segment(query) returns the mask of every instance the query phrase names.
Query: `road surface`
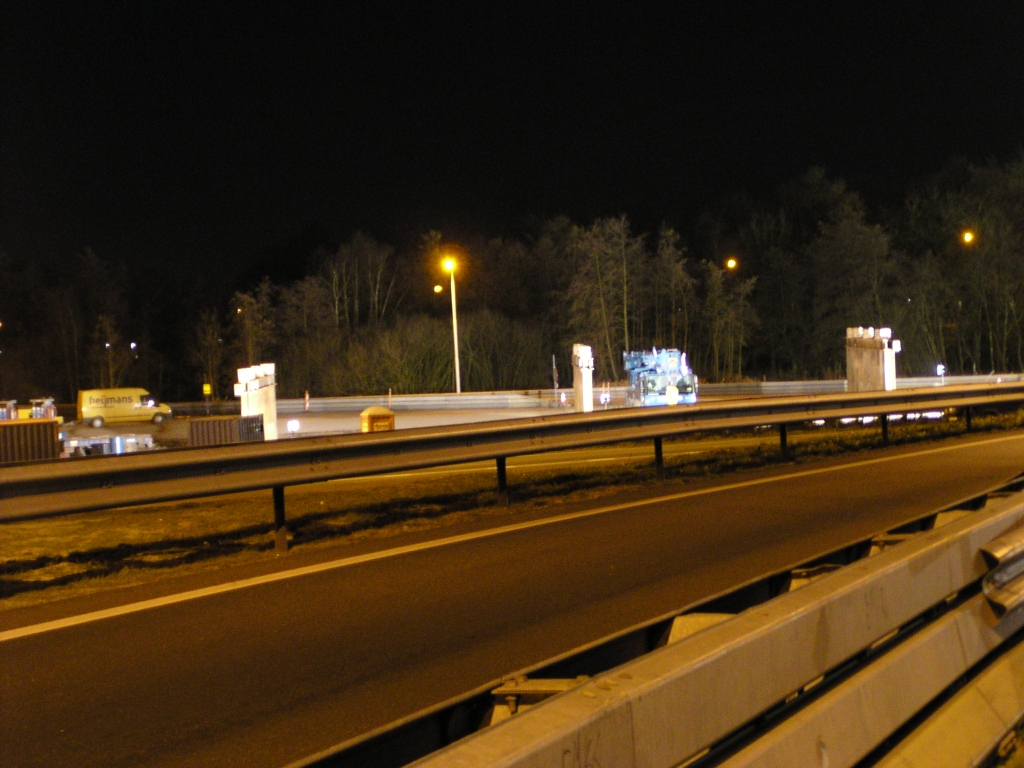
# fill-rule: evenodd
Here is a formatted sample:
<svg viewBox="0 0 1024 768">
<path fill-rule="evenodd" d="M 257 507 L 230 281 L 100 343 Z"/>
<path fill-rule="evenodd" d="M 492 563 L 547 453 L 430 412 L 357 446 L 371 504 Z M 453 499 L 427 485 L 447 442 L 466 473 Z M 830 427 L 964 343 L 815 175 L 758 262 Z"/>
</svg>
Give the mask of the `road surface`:
<svg viewBox="0 0 1024 768">
<path fill-rule="evenodd" d="M 558 517 L 521 517 L 497 530 L 482 522 L 403 538 L 290 555 L 278 561 L 0 614 L 0 763 L 4 766 L 283 765 L 406 714 L 582 644 L 889 527 L 985 489 L 1024 470 L 1024 435 L 1003 433 L 870 453 L 805 465 L 778 467 L 695 483 L 651 485 L 650 496 L 559 509 Z"/>
</svg>

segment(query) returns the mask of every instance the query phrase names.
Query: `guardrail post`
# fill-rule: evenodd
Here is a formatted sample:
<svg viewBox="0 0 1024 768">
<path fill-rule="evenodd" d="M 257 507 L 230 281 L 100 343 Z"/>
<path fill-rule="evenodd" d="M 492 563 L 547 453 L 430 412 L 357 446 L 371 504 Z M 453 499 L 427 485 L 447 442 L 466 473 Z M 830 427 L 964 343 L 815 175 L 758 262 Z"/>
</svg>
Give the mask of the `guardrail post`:
<svg viewBox="0 0 1024 768">
<path fill-rule="evenodd" d="M 970 406 L 968 406 L 963 410 L 965 410 L 965 414 L 966 431 L 971 431 L 972 427 L 972 410 Z"/>
<path fill-rule="evenodd" d="M 661 477 L 664 475 L 664 468 L 663 445 L 662 437 L 654 437 L 654 443 L 655 465 L 658 476 Z"/>
<path fill-rule="evenodd" d="M 275 544 L 275 549 L 278 554 L 287 553 L 288 549 L 288 543 L 286 521 L 284 491 L 284 486 L 276 486 L 272 488 L 274 508 Z"/>
<path fill-rule="evenodd" d="M 787 426 L 784 422 L 779 425 L 780 453 L 783 459 L 788 458 L 787 431 Z"/>
<path fill-rule="evenodd" d="M 889 440 L 888 429 L 888 415 L 883 413 L 880 417 L 881 428 L 882 442 L 884 444 L 888 444 Z"/>
<path fill-rule="evenodd" d="M 497 479 L 499 497 L 502 503 L 508 504 L 507 482 L 506 457 L 496 457 Z"/>
</svg>

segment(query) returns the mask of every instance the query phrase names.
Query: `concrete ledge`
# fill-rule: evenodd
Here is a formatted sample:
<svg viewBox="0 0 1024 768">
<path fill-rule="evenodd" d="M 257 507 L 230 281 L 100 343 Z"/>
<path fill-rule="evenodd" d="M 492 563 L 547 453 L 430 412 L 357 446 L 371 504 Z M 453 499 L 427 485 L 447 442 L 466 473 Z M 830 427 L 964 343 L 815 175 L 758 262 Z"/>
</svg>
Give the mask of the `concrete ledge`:
<svg viewBox="0 0 1024 768">
<path fill-rule="evenodd" d="M 877 768 L 929 768 L 939 764 L 956 768 L 981 765 L 985 759 L 995 751 L 1006 734 L 1024 718 L 1024 643 L 1020 643 L 997 659 L 933 714 L 877 764 Z"/>
<path fill-rule="evenodd" d="M 414 764 L 418 766 L 535 766 L 590 765 L 672 768 L 688 760 L 783 700 L 960 590 L 978 581 L 989 570 L 979 550 L 988 542 L 1024 521 L 1024 503 L 1017 494 L 867 560 L 860 561 L 717 625 L 614 670 L 492 728 L 469 737 Z M 985 650 L 992 644 L 976 640 L 985 631 L 956 624 L 961 641 Z"/>
<path fill-rule="evenodd" d="M 752 744 L 721 764 L 721 768 L 772 768 L 783 765 L 800 766 L 827 763 L 832 768 L 843 768 L 856 764 L 956 680 L 1024 624 L 1024 612 L 1000 622 L 981 594 L 911 637 Z M 992 732 L 990 728 L 979 730 L 977 721 L 991 719 L 991 709 L 985 708 L 960 721 L 945 723 L 950 732 L 959 734 L 962 741 Z M 946 750 L 928 750 L 931 758 L 917 766 L 967 766 L 975 763 L 951 761 Z M 1010 727 L 1001 723 L 997 739 Z M 985 745 L 994 746 L 988 738 Z"/>
</svg>

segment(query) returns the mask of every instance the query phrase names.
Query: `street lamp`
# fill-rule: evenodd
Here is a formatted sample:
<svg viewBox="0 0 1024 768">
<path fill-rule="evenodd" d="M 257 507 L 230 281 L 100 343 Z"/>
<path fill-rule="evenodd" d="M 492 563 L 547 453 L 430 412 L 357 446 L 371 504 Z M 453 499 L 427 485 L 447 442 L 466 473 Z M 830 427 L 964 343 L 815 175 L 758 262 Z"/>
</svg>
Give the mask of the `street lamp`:
<svg viewBox="0 0 1024 768">
<path fill-rule="evenodd" d="M 727 259 L 725 264 L 726 268 L 731 271 L 736 269 L 738 266 L 738 262 L 735 257 L 731 257 Z"/>
<path fill-rule="evenodd" d="M 452 308 L 452 317 L 454 348 L 455 378 L 455 388 L 456 394 L 461 394 L 461 385 L 459 352 L 457 322 L 456 297 L 454 275 L 456 267 L 456 263 L 454 259 L 450 257 L 445 257 L 442 263 L 443 270 L 449 273 L 450 277 L 450 285 Z"/>
<path fill-rule="evenodd" d="M 966 230 L 962 233 L 961 238 L 965 245 L 970 245 L 974 241 L 975 237 L 975 233 L 970 230 Z"/>
</svg>

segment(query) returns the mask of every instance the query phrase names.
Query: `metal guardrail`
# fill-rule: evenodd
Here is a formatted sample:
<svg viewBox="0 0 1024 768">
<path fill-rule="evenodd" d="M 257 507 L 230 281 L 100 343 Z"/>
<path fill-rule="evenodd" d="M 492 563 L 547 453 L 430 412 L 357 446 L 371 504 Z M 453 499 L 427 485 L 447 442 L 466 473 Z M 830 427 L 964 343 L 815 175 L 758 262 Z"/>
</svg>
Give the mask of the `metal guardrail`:
<svg viewBox="0 0 1024 768">
<path fill-rule="evenodd" d="M 321 397 L 309 399 L 307 412 L 305 399 L 287 398 L 276 400 L 279 414 L 359 412 L 370 406 L 388 407 L 396 411 L 501 409 L 572 406 L 574 402 L 574 391 L 570 388 L 509 391 L 427 394 Z M 707 383 L 700 384 L 700 392 L 704 397 L 719 398 L 774 397 L 845 393 L 847 380 L 828 380 L 758 381 Z M 987 384 L 1024 381 L 1024 374 L 990 375 L 900 378 L 895 381 L 897 389 Z M 216 401 L 210 402 L 170 403 L 175 414 L 189 416 L 239 414 L 239 401 Z M 610 396 L 609 407 L 624 407 L 628 386 L 612 386 L 595 390 L 595 397 L 606 391 Z"/>
<path fill-rule="evenodd" d="M 815 380 L 715 383 L 702 384 L 699 389 L 702 395 L 715 397 L 769 397 L 841 393 L 846 391 L 846 379 L 841 380 Z M 926 387 L 952 387 L 973 384 L 993 384 L 1024 381 L 1024 375 L 1020 374 L 930 377 L 909 377 L 896 379 L 896 389 L 914 389 Z"/>
<path fill-rule="evenodd" d="M 415 763 L 420 768 L 492 766 L 517 767 L 608 765 L 642 768 L 715 765 L 743 768 L 789 765 L 827 765 L 833 768 L 855 765 L 942 694 L 956 686 L 1009 639 L 1016 640 L 1024 626 L 1024 609 L 1001 613 L 979 586 L 1000 569 L 1014 568 L 1013 583 L 1024 582 L 1022 480 L 1017 478 L 1008 498 L 833 573 L 632 661 L 580 682 L 538 706 L 470 736 Z M 919 743 L 915 749 L 931 758 L 918 765 L 977 765 L 1021 713 L 1019 705 L 977 733 L 973 750 L 963 763 L 949 763 L 950 754 Z M 305 765 L 329 765 L 326 755 Z"/>
<path fill-rule="evenodd" d="M 308 413 L 332 413 L 359 412 L 369 407 L 386 407 L 396 411 L 544 408 L 560 406 L 552 390 L 536 390 L 493 392 L 473 392 L 458 394 L 426 394 L 328 397 L 311 398 L 308 403 L 302 398 L 284 398 L 276 400 L 277 412 L 282 415 Z M 191 416 L 240 414 L 240 403 L 236 401 L 170 403 L 174 414 Z M 558 390 L 559 394 L 566 391 L 568 401 L 571 402 L 572 390 Z"/>
<path fill-rule="evenodd" d="M 970 407 L 1024 402 L 1024 383 L 1013 383 L 835 395 L 713 402 L 689 406 L 625 409 L 369 434 L 326 436 L 263 443 L 167 451 L 105 459 L 74 459 L 0 467 L 0 522 L 254 490 L 274 489 L 275 524 L 283 536 L 285 486 L 495 459 L 499 491 L 505 491 L 506 457 L 635 440 L 653 439 L 656 464 L 661 464 L 661 438 L 682 433 L 777 424 L 783 452 L 786 446 L 785 425 L 819 419 L 879 415 L 883 437 L 887 434 L 887 414 L 966 407 L 970 427 Z"/>
</svg>

